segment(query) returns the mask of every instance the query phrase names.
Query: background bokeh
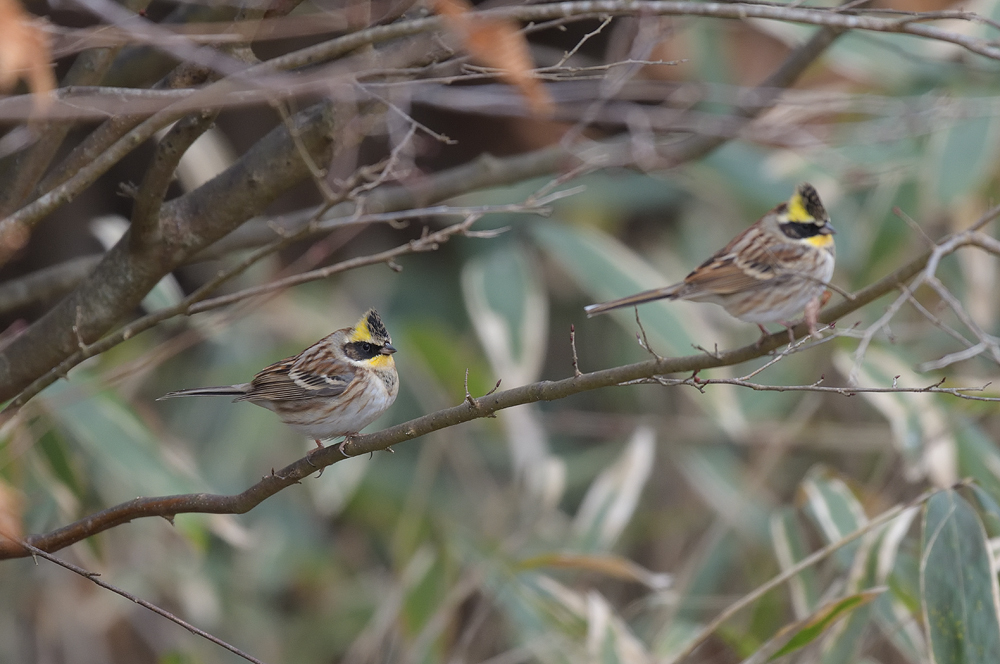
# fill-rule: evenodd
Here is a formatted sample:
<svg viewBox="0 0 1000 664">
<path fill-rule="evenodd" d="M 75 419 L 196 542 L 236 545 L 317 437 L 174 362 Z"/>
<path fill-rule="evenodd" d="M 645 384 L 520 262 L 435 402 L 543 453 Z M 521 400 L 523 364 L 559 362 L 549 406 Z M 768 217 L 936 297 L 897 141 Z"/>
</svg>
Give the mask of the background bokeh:
<svg viewBox="0 0 1000 664">
<path fill-rule="evenodd" d="M 1000 416 L 996 404 L 921 393 L 837 394 L 635 384 L 520 407 L 435 433 L 375 455 L 346 460 L 269 499 L 246 515 L 178 515 L 174 520 L 144 519 L 104 532 L 59 554 L 269 662 L 665 662 L 721 610 L 793 563 L 924 490 L 974 476 L 984 491 L 970 495 L 986 525 L 981 540 L 1000 534 L 989 500 L 1000 500 Z M 18 494 L 26 533 L 44 532 L 133 497 L 193 492 L 236 493 L 303 455 L 312 446 L 263 409 L 218 398 L 154 402 L 170 389 L 239 382 L 377 307 L 392 335 L 401 381 L 400 398 L 369 432 L 459 403 L 470 393 L 572 376 L 571 325 L 582 372 L 645 360 L 633 310 L 588 320 L 583 305 L 676 281 L 806 180 L 817 187 L 837 228 L 837 287 L 853 291 L 889 273 L 947 233 L 966 228 L 999 199 L 1000 64 L 943 43 L 889 34 L 851 33 L 841 37 L 760 125 L 705 157 L 677 168 L 643 167 L 641 128 L 634 128 L 635 164 L 594 171 L 558 186 L 579 190 L 555 203 L 551 216 L 487 215 L 474 229 L 506 229 L 495 237 L 456 237 L 435 251 L 401 257 L 398 272 L 380 264 L 160 326 L 84 364 L 34 400 L 0 442 L 0 481 Z M 728 622 L 688 661 L 727 663 L 751 657 L 783 627 L 844 596 L 888 586 L 784 661 L 910 663 L 930 662 L 920 571 L 929 551 L 919 512 L 905 516 L 763 596 Z M 937 370 L 926 364 L 964 347 L 942 328 L 975 324 L 997 343 L 997 257 L 967 248 L 941 262 L 937 275 L 964 306 L 964 322 L 928 287 L 913 294 L 929 315 L 907 303 L 858 358 L 858 336 L 886 311 L 894 293 L 837 322 L 834 339 L 788 356 L 753 378 L 768 385 L 845 385 L 853 368 L 865 386 L 981 386 L 997 379 L 997 361 L 987 353 Z M 28 558 L 0 562 L 0 662 L 236 662 L 237 657 L 55 566 Z M 658 90 L 698 82 L 706 132 L 721 105 L 766 75 L 812 27 L 699 19 L 656 20 L 662 34 L 647 57 L 685 62 L 634 71 L 633 82 Z M 557 142 L 568 124 L 463 112 L 417 100 L 411 110 L 420 121 L 459 140 L 455 147 L 420 138 L 412 155 L 414 167 L 430 173 L 484 153 L 511 154 Z M 152 153 L 140 151 L 36 230 L 29 245 L 3 273 L 9 279 L 100 248 L 89 221 L 128 210 L 115 188 Z M 759 331 L 711 305 L 660 302 L 639 309 L 652 351 L 667 357 L 732 348 L 755 342 Z M 293 266 L 331 263 L 393 247 L 449 220 L 429 218 L 402 228 L 380 225 L 343 230 L 270 256 L 225 287 L 230 292 L 284 275 Z M 269 108 L 225 112 L 213 132 L 223 147 L 205 148 L 226 163 L 276 122 Z M 181 269 L 158 286 L 143 305 L 151 310 L 173 302 L 241 255 Z M 551 182 L 549 177 L 463 194 L 453 205 L 517 204 Z M 613 61 L 632 19 L 619 19 L 578 54 L 584 64 Z M 537 61 L 556 60 L 597 21 L 532 37 Z M 313 204 L 319 199 L 308 184 L 273 205 L 274 214 Z M 374 162 L 392 142 L 391 135 L 371 138 L 354 157 Z M 702 374 L 704 378 L 745 376 L 771 357 Z M 6 314 L 6 325 L 20 325 L 44 311 L 44 304 Z M 1000 2 L 983 0 L 968 8 L 1000 20 Z M 619 129 L 595 121 L 582 141 L 606 137 Z M 991 26 L 964 22 L 962 29 L 979 37 L 996 34 Z M 343 9 L 303 4 L 302 13 Z M 895 9 L 940 9 L 933 1 Z M 122 85 L 139 83 L 122 69 Z"/>
</svg>

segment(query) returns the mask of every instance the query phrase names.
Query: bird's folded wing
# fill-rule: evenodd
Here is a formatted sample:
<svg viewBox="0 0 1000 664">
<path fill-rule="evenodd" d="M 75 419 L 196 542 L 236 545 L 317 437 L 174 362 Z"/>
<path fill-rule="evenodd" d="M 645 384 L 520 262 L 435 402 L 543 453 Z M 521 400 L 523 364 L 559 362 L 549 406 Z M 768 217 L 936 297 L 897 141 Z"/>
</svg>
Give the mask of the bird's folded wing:
<svg viewBox="0 0 1000 664">
<path fill-rule="evenodd" d="M 682 297 L 696 297 L 699 293 L 724 295 L 737 293 L 763 286 L 775 278 L 789 273 L 789 267 L 802 257 L 804 249 L 796 245 L 782 244 L 751 253 L 719 255 L 714 257 L 687 276 Z"/>
<path fill-rule="evenodd" d="M 251 390 L 239 400 L 294 400 L 321 397 L 334 397 L 343 393 L 355 374 L 347 363 L 332 361 L 327 363 L 317 362 L 302 363 L 301 359 L 297 362 L 284 362 L 273 365 L 260 372 L 251 382 Z M 331 369 L 337 373 L 327 373 Z"/>
</svg>

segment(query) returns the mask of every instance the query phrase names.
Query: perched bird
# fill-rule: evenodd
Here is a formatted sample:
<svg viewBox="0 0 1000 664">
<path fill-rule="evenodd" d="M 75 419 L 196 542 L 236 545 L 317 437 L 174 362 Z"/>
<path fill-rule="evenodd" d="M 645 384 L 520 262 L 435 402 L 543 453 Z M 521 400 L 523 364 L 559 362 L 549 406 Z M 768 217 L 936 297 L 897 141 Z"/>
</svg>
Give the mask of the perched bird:
<svg viewBox="0 0 1000 664">
<path fill-rule="evenodd" d="M 323 447 L 321 440 L 346 436 L 340 447 L 342 453 L 344 443 L 384 412 L 395 401 L 398 391 L 398 376 L 392 356 L 396 351 L 378 313 L 372 308 L 351 328 L 340 329 L 314 344 L 295 356 L 277 362 L 263 369 L 247 383 L 225 386 L 186 389 L 169 393 L 157 400 L 187 396 L 234 395 L 234 402 L 247 401 L 271 410 L 286 424 L 314 439 L 319 448 Z"/>
<path fill-rule="evenodd" d="M 690 273 L 683 282 L 584 308 L 590 317 L 610 310 L 661 299 L 719 303 L 731 316 L 758 325 L 764 335 L 768 334 L 762 323 L 779 322 L 791 329 L 789 320 L 800 311 L 805 310 L 805 320 L 812 334 L 816 332 L 818 311 L 828 296 L 826 288 L 833 274 L 835 260 L 834 229 L 815 189 L 808 183 L 799 185 L 787 203 L 778 205 Z"/>
</svg>

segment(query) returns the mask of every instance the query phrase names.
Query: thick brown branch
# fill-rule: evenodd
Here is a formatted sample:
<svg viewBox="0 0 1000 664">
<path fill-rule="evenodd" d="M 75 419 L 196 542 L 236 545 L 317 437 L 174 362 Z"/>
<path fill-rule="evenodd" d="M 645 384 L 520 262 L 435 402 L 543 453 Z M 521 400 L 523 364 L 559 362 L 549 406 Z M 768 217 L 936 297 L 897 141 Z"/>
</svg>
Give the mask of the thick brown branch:
<svg viewBox="0 0 1000 664">
<path fill-rule="evenodd" d="M 101 259 L 101 255 L 88 255 L 78 257 L 67 261 L 0 284 L 0 314 L 6 314 L 36 303 L 50 301 L 69 292 L 91 272 Z"/>
<path fill-rule="evenodd" d="M 211 127 L 217 116 L 217 111 L 207 110 L 200 113 L 190 115 L 177 122 L 166 134 L 158 144 L 152 163 L 147 170 L 135 198 L 131 222 L 131 238 L 133 243 L 154 243 L 159 241 L 159 213 L 178 164 L 185 153 L 200 136 Z"/>
<path fill-rule="evenodd" d="M 465 400 L 459 405 L 420 417 L 375 433 L 355 436 L 346 445 L 345 453 L 355 456 L 381 450 L 444 428 L 492 415 L 498 411 L 523 404 L 560 399 L 579 393 L 661 375 L 692 372 L 742 363 L 765 355 L 787 342 L 787 334 L 783 331 L 762 339 L 759 343 L 711 355 L 703 353 L 683 357 L 654 359 L 639 363 L 586 373 L 557 381 L 543 381 Z M 26 538 L 27 543 L 46 551 L 54 551 L 136 518 L 193 513 L 243 514 L 267 498 L 322 468 L 345 459 L 338 446 L 330 446 L 311 454 L 268 476 L 242 493 L 234 495 L 192 494 L 136 499 L 107 509 L 51 532 Z M 846 300 L 823 311 L 819 318 L 820 322 L 828 324 L 891 292 L 923 270 L 932 254 L 927 252 L 879 281 L 856 293 L 853 300 Z M 26 556 L 28 552 L 12 542 L 5 541 L 0 544 L 0 559 Z M 803 323 L 792 330 L 800 337 L 809 332 Z"/>
</svg>

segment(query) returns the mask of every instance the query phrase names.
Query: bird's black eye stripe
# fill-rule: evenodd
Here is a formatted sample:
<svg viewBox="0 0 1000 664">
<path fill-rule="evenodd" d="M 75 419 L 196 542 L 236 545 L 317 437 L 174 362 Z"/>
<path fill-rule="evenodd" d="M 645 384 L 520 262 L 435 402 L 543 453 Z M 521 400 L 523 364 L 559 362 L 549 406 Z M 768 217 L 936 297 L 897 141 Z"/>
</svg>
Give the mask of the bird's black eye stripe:
<svg viewBox="0 0 1000 664">
<path fill-rule="evenodd" d="M 366 360 L 376 357 L 381 354 L 381 346 L 377 344 L 369 342 L 362 342 L 352 342 L 345 344 L 344 349 L 345 354 L 351 359 L 356 360 Z"/>
<path fill-rule="evenodd" d="M 780 227 L 783 233 L 787 236 L 794 239 L 801 239 L 814 236 L 821 234 L 823 226 L 819 223 L 805 222 L 788 222 L 780 225 Z"/>
</svg>

